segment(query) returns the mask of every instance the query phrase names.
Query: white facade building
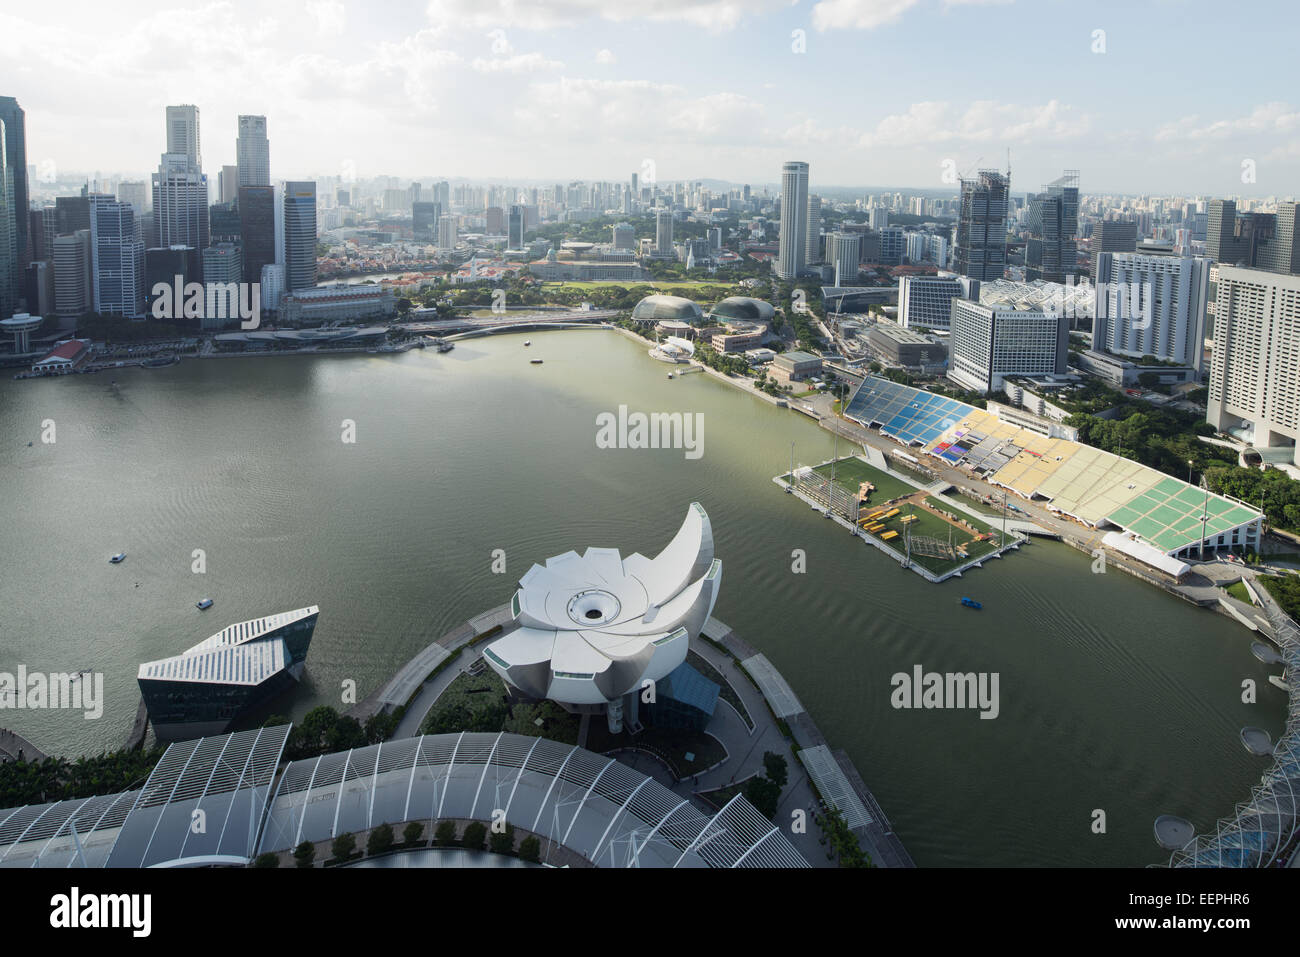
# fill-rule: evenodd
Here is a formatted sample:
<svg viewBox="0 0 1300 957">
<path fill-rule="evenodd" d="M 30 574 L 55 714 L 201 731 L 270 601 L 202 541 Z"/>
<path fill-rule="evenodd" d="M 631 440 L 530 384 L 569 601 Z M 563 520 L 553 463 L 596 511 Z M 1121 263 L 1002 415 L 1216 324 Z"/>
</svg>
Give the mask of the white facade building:
<svg viewBox="0 0 1300 957">
<path fill-rule="evenodd" d="M 806 162 L 792 161 L 783 164 L 778 255 L 774 263 L 776 275 L 783 279 L 795 278 L 805 267 L 808 229 L 808 199 L 809 167 Z"/>
<path fill-rule="evenodd" d="M 269 144 L 266 127 L 266 117 L 257 115 L 239 115 L 238 120 L 237 152 L 238 186 L 270 186 Z"/>
<path fill-rule="evenodd" d="M 1066 371 L 1068 336 L 1068 321 L 1066 317 L 1038 310 L 1020 310 L 990 306 L 961 299 L 951 301 L 950 346 L 948 378 L 965 388 L 980 392 L 1001 390 L 1006 376 L 1029 376 L 1061 374 Z"/>
<path fill-rule="evenodd" d="M 1211 259 L 1204 258 L 1157 256 L 1129 253 L 1101 252 L 1098 257 L 1097 292 L 1093 332 L 1093 346 L 1115 354 L 1139 358 L 1147 355 L 1200 369 L 1202 365 Z"/>
<path fill-rule="evenodd" d="M 1260 270 L 1219 265 L 1214 342 L 1210 366 L 1207 420 L 1221 431 L 1229 433 L 1260 448 L 1294 446 L 1293 464 L 1300 465 L 1300 276 L 1288 276 Z"/>
</svg>

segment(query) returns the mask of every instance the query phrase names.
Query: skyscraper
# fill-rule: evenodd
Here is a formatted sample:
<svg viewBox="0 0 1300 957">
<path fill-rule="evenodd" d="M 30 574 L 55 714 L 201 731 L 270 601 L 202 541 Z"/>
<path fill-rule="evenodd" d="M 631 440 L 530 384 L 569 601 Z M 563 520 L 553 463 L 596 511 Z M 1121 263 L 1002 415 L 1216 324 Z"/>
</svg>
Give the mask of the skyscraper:
<svg viewBox="0 0 1300 957">
<path fill-rule="evenodd" d="M 224 204 L 233 204 L 237 197 L 238 179 L 237 167 L 232 165 L 223 165 L 218 172 L 218 202 Z"/>
<path fill-rule="evenodd" d="M 249 283 L 260 282 L 263 267 L 276 263 L 275 232 L 275 206 L 274 189 L 270 185 L 240 186 L 238 198 L 238 211 L 242 249 L 243 281 Z"/>
<path fill-rule="evenodd" d="M 1131 253 L 1136 251 L 1137 225 L 1135 221 L 1101 221 L 1093 227 L 1090 243 L 1094 283 L 1098 281 L 1099 255 L 1104 252 L 1123 253 Z"/>
<path fill-rule="evenodd" d="M 670 209 L 661 207 L 656 212 L 656 256 L 663 257 L 673 257 L 673 217 Z"/>
<path fill-rule="evenodd" d="M 90 229 L 80 229 L 73 233 L 54 238 L 55 298 L 56 313 L 62 317 L 79 317 L 91 307 L 92 299 Z"/>
<path fill-rule="evenodd" d="M 1300 466 L 1300 364 L 1295 360 L 1300 351 L 1300 277 L 1224 265 L 1218 268 L 1217 295 L 1213 350 L 1208 380 L 1207 420 L 1219 430 L 1236 436 L 1260 448 L 1286 446 L 1293 448 L 1292 461 Z"/>
<path fill-rule="evenodd" d="M 1029 198 L 1026 220 L 1030 235 L 1027 242 L 1025 255 L 1026 277 L 1030 281 L 1040 279 L 1051 282 L 1065 282 L 1065 277 L 1076 275 L 1079 186 L 1079 175 L 1077 170 L 1071 170 L 1054 182 L 1045 186 L 1043 192 Z"/>
<path fill-rule="evenodd" d="M 1201 370 L 1211 261 L 1203 258 L 1100 252 L 1095 317 L 1093 323 L 1093 345 L 1096 349 L 1132 357 L 1152 356 Z"/>
<path fill-rule="evenodd" d="M 775 262 L 775 273 L 781 279 L 794 279 L 805 267 L 808 229 L 808 199 L 809 167 L 806 162 L 792 161 L 783 163 L 778 256 Z"/>
<path fill-rule="evenodd" d="M 809 264 L 822 262 L 821 235 L 821 197 L 810 193 L 808 200 L 807 240 L 805 246 L 805 264 Z"/>
<path fill-rule="evenodd" d="M 962 178 L 961 183 L 956 241 L 955 268 L 958 273 L 981 281 L 1002 279 L 1006 264 L 1006 223 L 1009 193 L 1009 177 L 993 170 L 982 170 L 975 179 Z"/>
<path fill-rule="evenodd" d="M 0 152 L 5 153 L 5 163 L 12 178 L 12 200 L 10 207 L 15 217 L 16 250 L 15 254 L 20 267 L 32 259 L 33 253 L 28 247 L 29 237 L 27 214 L 29 206 L 29 189 L 25 139 L 25 113 L 14 97 L 0 97 L 0 120 L 5 130 L 0 138 Z"/>
<path fill-rule="evenodd" d="M 199 111 L 197 107 L 192 105 L 175 105 L 166 107 L 166 153 L 185 155 L 195 168 L 201 170 Z"/>
<path fill-rule="evenodd" d="M 6 123 L 0 118 L 0 318 L 7 319 L 18 310 L 19 286 L 18 217 L 15 202 L 14 175 L 8 163 L 8 150 L 5 146 Z"/>
<path fill-rule="evenodd" d="M 1275 214 L 1257 212 L 1237 213 L 1235 200 L 1210 200 L 1206 244 L 1207 255 L 1216 261 L 1230 265 L 1265 268 L 1263 261 L 1287 266 L 1273 271 L 1291 272 L 1288 246 L 1293 248 L 1293 236 L 1288 237 L 1279 250 L 1275 245 L 1279 217 Z M 1294 209 L 1290 220 L 1294 224 Z"/>
<path fill-rule="evenodd" d="M 509 206 L 508 221 L 508 249 L 522 249 L 524 245 L 524 223 L 525 217 L 523 205 L 516 204 Z"/>
<path fill-rule="evenodd" d="M 166 106 L 166 128 L 167 151 L 161 157 L 158 171 L 152 177 L 153 201 L 157 246 L 185 245 L 201 250 L 209 245 L 210 216 L 207 178 L 201 171 L 198 109 L 192 105 Z"/>
<path fill-rule="evenodd" d="M 858 278 L 860 250 L 860 235 L 837 231 L 826 234 L 826 262 L 834 267 L 834 284 L 838 286 L 855 284 Z"/>
<path fill-rule="evenodd" d="M 143 318 L 145 296 L 145 248 L 132 206 L 105 194 L 93 194 L 89 197 L 91 214 L 90 247 L 94 311 L 104 315 L 118 315 L 130 318 Z"/>
<path fill-rule="evenodd" d="M 454 215 L 444 214 L 439 217 L 437 248 L 444 251 L 454 250 L 457 240 L 458 229 L 457 219 Z"/>
<path fill-rule="evenodd" d="M 1273 233 L 1266 243 L 1262 244 L 1258 249 L 1255 263 L 1258 268 L 1277 273 L 1288 274 L 1300 273 L 1300 231 L 1297 219 L 1300 212 L 1300 203 L 1292 202 L 1284 202 L 1279 204 L 1277 211 L 1273 218 Z"/>
<path fill-rule="evenodd" d="M 436 237 L 437 225 L 441 212 L 439 204 L 435 202 L 420 201 L 412 204 L 412 235 L 415 240 L 426 240 L 433 241 Z"/>
<path fill-rule="evenodd" d="M 284 203 L 285 287 L 291 293 L 300 289 L 313 287 L 317 280 L 317 257 L 316 186 L 315 182 L 291 181 L 285 184 Z"/>
<path fill-rule="evenodd" d="M 269 144 L 266 127 L 266 117 L 258 115 L 239 115 L 238 120 L 237 148 L 238 186 L 270 186 Z"/>
</svg>

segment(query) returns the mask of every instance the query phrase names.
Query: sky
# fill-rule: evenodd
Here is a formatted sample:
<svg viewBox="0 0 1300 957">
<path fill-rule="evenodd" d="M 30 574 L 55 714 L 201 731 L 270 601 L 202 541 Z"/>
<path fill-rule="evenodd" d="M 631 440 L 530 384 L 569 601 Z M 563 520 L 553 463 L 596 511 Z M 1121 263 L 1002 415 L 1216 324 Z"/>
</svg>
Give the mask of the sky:
<svg viewBox="0 0 1300 957">
<path fill-rule="evenodd" d="M 1013 191 L 1035 190 L 1068 168 L 1080 170 L 1083 192 L 1272 196 L 1300 195 L 1300 85 L 1292 68 L 1300 5 L 1290 0 L 742 0 L 418 0 L 217 0 L 189 3 L 59 1 L 8 5 L 0 15 L 0 95 L 14 95 L 26 111 L 28 159 L 43 177 L 60 170 L 148 176 L 164 146 L 164 106 L 195 103 L 201 112 L 203 167 L 212 179 L 234 156 L 237 114 L 266 114 L 274 179 L 395 175 L 404 179 L 468 178 L 478 182 L 656 179 L 716 179 L 739 183 L 777 183 L 783 160 L 809 161 L 811 186 L 950 188 L 955 175 L 1011 162 Z"/>
</svg>

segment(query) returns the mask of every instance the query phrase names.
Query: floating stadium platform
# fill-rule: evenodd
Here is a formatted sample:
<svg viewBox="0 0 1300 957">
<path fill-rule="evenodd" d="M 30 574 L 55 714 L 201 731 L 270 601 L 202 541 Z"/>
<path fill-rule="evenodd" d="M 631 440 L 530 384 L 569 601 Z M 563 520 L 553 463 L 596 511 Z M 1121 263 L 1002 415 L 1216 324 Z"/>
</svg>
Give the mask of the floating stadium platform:
<svg viewBox="0 0 1300 957">
<path fill-rule="evenodd" d="M 1166 557 L 1190 558 L 1204 540 L 1207 549 L 1258 544 L 1262 516 L 1259 511 L 1222 495 L 1207 495 L 1202 489 L 1120 456 L 1063 438 L 1055 438 L 1001 420 L 987 410 L 875 376 L 868 376 L 851 398 L 845 410 L 846 417 L 1000 487 L 1094 528 L 1115 528 Z"/>
</svg>

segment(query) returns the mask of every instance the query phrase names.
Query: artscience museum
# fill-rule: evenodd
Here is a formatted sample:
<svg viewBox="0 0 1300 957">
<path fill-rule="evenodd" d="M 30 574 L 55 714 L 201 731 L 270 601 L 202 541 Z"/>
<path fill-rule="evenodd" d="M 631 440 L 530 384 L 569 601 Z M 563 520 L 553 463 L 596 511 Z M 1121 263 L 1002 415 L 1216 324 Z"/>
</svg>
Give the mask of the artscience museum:
<svg viewBox="0 0 1300 957">
<path fill-rule="evenodd" d="M 673 540 L 653 559 L 635 553 L 625 558 L 614 548 L 589 548 L 580 556 L 575 550 L 548 559 L 544 565 L 533 565 L 521 579 L 511 603 L 514 627 L 487 647 L 483 658 L 511 686 L 529 697 L 550 699 L 574 714 L 605 714 L 611 734 L 621 733 L 625 724 L 637 730 L 642 689 L 653 687 L 685 662 L 690 639 L 701 631 L 717 600 L 721 577 L 721 560 L 715 559 L 711 523 L 702 505 L 693 503 Z"/>
</svg>

